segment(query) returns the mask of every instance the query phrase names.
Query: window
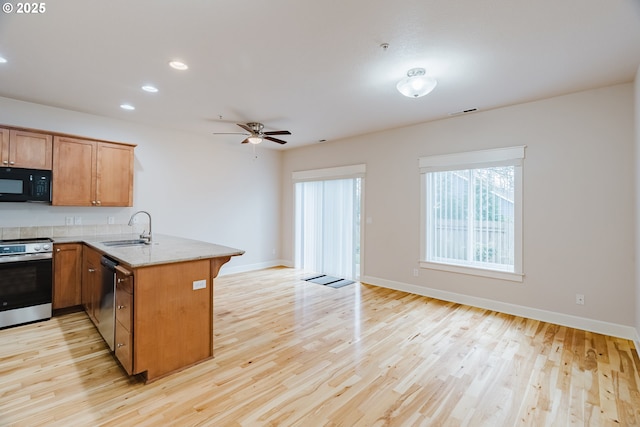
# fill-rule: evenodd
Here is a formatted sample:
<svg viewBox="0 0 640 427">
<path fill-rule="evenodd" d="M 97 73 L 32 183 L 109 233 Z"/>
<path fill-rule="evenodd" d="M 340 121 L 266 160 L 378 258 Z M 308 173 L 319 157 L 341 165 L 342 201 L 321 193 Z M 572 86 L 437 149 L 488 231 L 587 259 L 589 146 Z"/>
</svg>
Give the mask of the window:
<svg viewBox="0 0 640 427">
<path fill-rule="evenodd" d="M 419 165 L 422 178 L 421 267 L 473 274 L 518 281 L 522 280 L 522 164 L 524 157 L 524 146 L 419 158 Z"/>
</svg>

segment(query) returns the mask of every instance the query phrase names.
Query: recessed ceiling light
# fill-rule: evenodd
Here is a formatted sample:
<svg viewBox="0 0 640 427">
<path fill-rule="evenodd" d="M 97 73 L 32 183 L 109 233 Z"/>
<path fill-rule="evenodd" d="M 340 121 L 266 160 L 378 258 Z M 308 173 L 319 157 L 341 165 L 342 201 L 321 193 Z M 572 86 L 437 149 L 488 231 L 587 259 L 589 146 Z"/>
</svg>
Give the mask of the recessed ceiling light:
<svg viewBox="0 0 640 427">
<path fill-rule="evenodd" d="M 184 63 L 180 61 L 174 60 L 173 60 L 169 62 L 169 65 L 173 68 L 177 70 L 187 70 L 188 68 L 188 66 Z"/>
<path fill-rule="evenodd" d="M 129 110 L 130 111 L 135 110 L 135 107 L 129 104 L 121 104 L 120 107 L 121 108 L 125 110 Z"/>
<path fill-rule="evenodd" d="M 6 63 L 8 62 L 6 58 L 5 60 L 5 58 L 0 56 L 0 63 Z"/>
<path fill-rule="evenodd" d="M 158 92 L 158 88 L 154 87 L 156 86 L 148 85 L 144 85 L 143 87 L 142 85 L 142 90 L 143 90 L 150 93 L 154 93 Z"/>
</svg>

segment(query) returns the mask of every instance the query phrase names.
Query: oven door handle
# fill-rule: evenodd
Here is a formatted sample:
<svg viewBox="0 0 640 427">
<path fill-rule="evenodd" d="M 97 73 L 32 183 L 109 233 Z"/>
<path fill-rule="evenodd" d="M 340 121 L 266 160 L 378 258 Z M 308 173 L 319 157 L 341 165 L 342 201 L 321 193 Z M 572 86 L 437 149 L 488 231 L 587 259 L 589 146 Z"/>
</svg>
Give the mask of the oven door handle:
<svg viewBox="0 0 640 427">
<path fill-rule="evenodd" d="M 0 264 L 10 263 L 25 262 L 52 259 L 52 253 L 42 253 L 13 255 L 6 255 L 0 256 Z"/>
</svg>

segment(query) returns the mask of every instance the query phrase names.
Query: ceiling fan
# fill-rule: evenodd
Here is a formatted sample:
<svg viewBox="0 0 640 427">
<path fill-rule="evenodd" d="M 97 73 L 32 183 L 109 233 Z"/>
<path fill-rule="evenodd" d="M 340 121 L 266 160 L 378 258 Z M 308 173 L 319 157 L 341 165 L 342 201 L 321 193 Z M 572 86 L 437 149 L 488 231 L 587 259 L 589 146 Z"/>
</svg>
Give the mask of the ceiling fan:
<svg viewBox="0 0 640 427">
<path fill-rule="evenodd" d="M 291 135 L 291 132 L 286 130 L 276 131 L 271 131 L 263 132 L 264 126 L 262 123 L 250 122 L 249 123 L 243 124 L 238 123 L 237 125 L 249 133 L 249 134 L 246 139 L 242 141 L 242 144 L 248 143 L 257 144 L 261 143 L 264 139 L 281 144 L 286 144 L 286 141 L 273 137 L 273 135 Z M 247 135 L 246 133 L 238 133 L 213 133 L 216 134 L 238 134 Z"/>
</svg>

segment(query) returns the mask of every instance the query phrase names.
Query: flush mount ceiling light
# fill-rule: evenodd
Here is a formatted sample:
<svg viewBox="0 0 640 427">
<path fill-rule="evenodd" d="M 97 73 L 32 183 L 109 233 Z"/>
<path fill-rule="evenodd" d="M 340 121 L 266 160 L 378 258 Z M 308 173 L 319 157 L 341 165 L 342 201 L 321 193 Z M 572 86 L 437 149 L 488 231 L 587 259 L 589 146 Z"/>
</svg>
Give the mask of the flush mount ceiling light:
<svg viewBox="0 0 640 427">
<path fill-rule="evenodd" d="M 404 95 L 411 98 L 417 98 L 426 95 L 432 91 L 437 84 L 436 80 L 426 75 L 425 69 L 421 68 L 414 68 L 407 71 L 407 76 L 398 82 L 397 87 L 398 91 Z"/>
<path fill-rule="evenodd" d="M 135 110 L 135 107 L 133 105 L 129 104 L 121 104 L 120 107 L 121 108 L 125 110 L 131 111 Z"/>
<path fill-rule="evenodd" d="M 0 63 L 7 63 L 7 59 L 4 59 L 6 58 L 0 56 Z"/>
<path fill-rule="evenodd" d="M 177 70 L 183 71 L 188 69 L 188 66 L 184 63 L 180 61 L 174 60 L 173 60 L 169 62 L 169 65 L 173 68 Z"/>
<path fill-rule="evenodd" d="M 247 138 L 248 142 L 252 144 L 258 144 L 262 142 L 263 140 L 263 138 L 259 136 L 251 136 Z"/>
</svg>

